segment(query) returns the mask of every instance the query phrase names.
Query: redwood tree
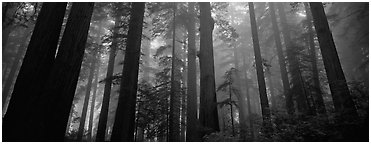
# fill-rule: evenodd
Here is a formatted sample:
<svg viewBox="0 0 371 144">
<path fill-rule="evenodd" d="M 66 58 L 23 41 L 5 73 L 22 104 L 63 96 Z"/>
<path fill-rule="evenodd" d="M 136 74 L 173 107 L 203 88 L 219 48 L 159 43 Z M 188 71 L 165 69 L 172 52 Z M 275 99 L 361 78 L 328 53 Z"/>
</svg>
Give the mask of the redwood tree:
<svg viewBox="0 0 371 144">
<path fill-rule="evenodd" d="M 119 99 L 116 112 L 115 120 L 112 132 L 111 141 L 134 141 L 135 112 L 136 96 L 137 92 L 138 78 L 139 62 L 141 43 L 143 22 L 145 3 L 143 2 L 133 2 L 131 5 L 129 28 L 126 48 L 125 53 L 124 63 L 121 82 L 120 89 Z"/>
<path fill-rule="evenodd" d="M 34 104 L 31 100 L 35 100 L 40 94 L 49 74 L 54 61 L 58 41 L 62 24 L 67 3 L 44 3 L 39 14 L 36 24 L 21 67 L 15 83 L 11 99 L 10 100 L 7 112 L 3 119 L 3 141 L 39 141 L 43 131 L 38 128 L 32 128 L 35 124 L 31 121 L 37 121 L 38 117 L 30 113 L 36 111 Z"/>
<path fill-rule="evenodd" d="M 110 47 L 108 64 L 106 76 L 107 79 L 105 83 L 103 97 L 102 105 L 100 114 L 99 119 L 97 133 L 96 137 L 96 141 L 101 142 L 105 141 L 105 136 L 107 124 L 108 113 L 109 107 L 109 103 L 111 92 L 112 82 L 112 78 L 114 67 L 118 41 L 119 25 L 121 16 L 116 13 L 115 22 L 113 33 L 113 35 L 114 39 L 113 39 L 111 47 Z"/>
<path fill-rule="evenodd" d="M 214 21 L 211 15 L 211 8 L 209 2 L 199 2 L 200 12 L 200 51 L 199 55 L 200 67 L 200 111 L 199 118 L 201 124 L 204 128 L 201 136 L 215 131 L 219 131 L 219 124 L 217 106 L 217 102 L 215 88 L 215 76 L 213 50 L 213 44 L 212 33 L 214 26 Z"/>
<path fill-rule="evenodd" d="M 311 13 L 312 11 L 314 25 L 316 30 L 319 43 L 326 72 L 328 81 L 330 88 L 336 113 L 337 113 L 337 122 L 340 123 L 344 139 L 348 141 L 358 141 L 361 139 L 357 139 L 362 129 L 358 129 L 352 125 L 351 121 L 357 121 L 358 117 L 357 111 L 352 98 L 350 94 L 344 74 L 341 66 L 337 52 L 331 32 L 328 23 L 322 3 L 317 2 L 315 3 L 310 3 Z"/>
<path fill-rule="evenodd" d="M 71 106 L 74 96 L 82 62 L 90 24 L 94 3 L 85 3 L 73 3 L 67 22 L 66 26 L 53 67 L 49 76 L 42 95 L 42 99 L 38 99 L 38 104 L 39 108 L 37 114 L 34 114 L 42 119 L 36 122 L 35 123 L 44 128 L 43 140 L 48 141 L 63 141 Z"/>
<path fill-rule="evenodd" d="M 259 41 L 258 37 L 257 26 L 255 16 L 254 4 L 251 2 L 249 2 L 249 6 L 250 18 L 252 35 L 253 43 L 255 58 L 256 71 L 257 73 L 258 83 L 260 98 L 261 107 L 263 119 L 263 127 L 266 128 L 267 133 L 269 129 L 271 124 L 270 116 L 270 112 L 268 100 L 266 90 L 266 88 L 264 76 L 262 61 L 262 57 L 261 57 Z"/>
<path fill-rule="evenodd" d="M 276 49 L 279 62 L 281 78 L 282 79 L 283 87 L 286 103 L 286 107 L 287 111 L 289 114 L 293 114 L 294 112 L 294 106 L 292 98 L 292 95 L 289 95 L 288 92 L 290 88 L 286 66 L 284 55 L 283 56 L 282 43 L 280 37 L 279 30 L 276 17 L 274 3 L 269 3 L 269 8 L 272 24 L 273 29 L 273 33 L 275 40 Z"/>
<path fill-rule="evenodd" d="M 187 68 L 187 130 L 186 141 L 189 142 L 199 141 L 198 136 L 198 131 L 197 126 L 198 122 L 197 117 L 197 93 L 196 72 L 196 45 L 195 36 L 196 38 L 195 29 L 195 3 L 193 2 L 189 2 L 188 5 L 188 12 L 189 14 L 187 27 L 188 35 L 187 34 L 188 40 L 188 52 L 187 56 L 188 60 Z"/>
</svg>

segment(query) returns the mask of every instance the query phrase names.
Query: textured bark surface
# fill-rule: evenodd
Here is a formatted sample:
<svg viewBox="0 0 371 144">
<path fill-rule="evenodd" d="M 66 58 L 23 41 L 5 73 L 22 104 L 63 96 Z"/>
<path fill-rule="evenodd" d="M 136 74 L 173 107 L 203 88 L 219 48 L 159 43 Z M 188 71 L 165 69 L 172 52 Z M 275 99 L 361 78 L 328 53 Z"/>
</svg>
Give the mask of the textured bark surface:
<svg viewBox="0 0 371 144">
<path fill-rule="evenodd" d="M 323 99 L 320 84 L 319 77 L 317 63 L 317 55 L 314 40 L 314 36 L 312 20 L 313 20 L 309 7 L 309 5 L 308 3 L 304 3 L 307 18 L 308 24 L 307 22 L 308 29 L 309 47 L 310 54 L 312 67 L 312 71 L 314 86 L 315 89 L 314 100 L 317 111 L 321 114 L 326 115 L 326 110 Z"/>
<path fill-rule="evenodd" d="M 330 29 L 329 28 L 328 22 L 323 8 L 322 3 L 310 3 L 310 6 L 313 17 L 314 24 L 317 34 L 323 59 L 328 80 L 336 112 L 341 116 L 352 118 L 357 116 L 356 108 L 350 94 L 340 62 Z"/>
<path fill-rule="evenodd" d="M 133 2 L 132 5 L 131 12 L 130 10 L 131 16 L 129 26 L 128 36 L 126 49 L 124 63 L 120 88 L 119 100 L 116 112 L 115 120 L 112 132 L 111 141 L 134 141 L 135 111 L 136 98 L 138 79 L 139 61 L 140 53 L 143 22 L 145 3 L 143 2 Z"/>
<path fill-rule="evenodd" d="M 281 78 L 282 81 L 285 98 L 286 104 L 287 113 L 292 114 L 294 113 L 294 106 L 292 98 L 292 96 L 288 94 L 288 92 L 290 88 L 286 66 L 284 55 L 283 56 L 282 43 L 280 37 L 279 30 L 277 22 L 277 20 L 275 12 L 276 10 L 274 6 L 274 3 L 269 3 L 269 8 L 272 24 L 273 29 L 273 33 L 275 40 L 276 49 L 279 62 Z"/>
<path fill-rule="evenodd" d="M 67 3 L 44 3 L 39 15 L 29 44 L 21 67 L 15 83 L 13 92 L 9 104 L 7 112 L 3 119 L 3 141 L 36 141 L 40 140 L 42 130 L 38 128 L 33 128 L 34 124 L 33 121 L 36 121 L 40 118 L 35 115 L 32 115 L 31 112 L 36 112 L 35 106 L 33 102 L 37 99 L 42 91 L 43 84 L 45 86 L 46 79 L 50 72 L 53 63 L 64 15 Z"/>
<path fill-rule="evenodd" d="M 345 77 L 340 63 L 336 48 L 334 43 L 332 34 L 329 27 L 327 19 L 322 3 L 319 2 L 315 3 L 310 3 L 310 6 L 313 17 L 314 25 L 316 30 L 319 43 L 326 72 L 333 101 L 335 108 L 337 114 L 336 121 L 339 125 L 339 129 L 340 129 L 343 137 L 342 141 L 363 141 L 368 139 L 368 131 L 367 127 L 362 127 L 358 126 L 353 122 L 359 121 L 357 111 L 354 103 L 349 91 Z M 363 140 L 356 137 L 360 137 L 364 138 Z"/>
<path fill-rule="evenodd" d="M 117 15 L 115 19 L 115 28 L 113 33 L 114 37 L 116 37 L 117 38 L 113 39 L 112 44 L 110 48 L 110 51 L 108 65 L 106 76 L 107 80 L 105 83 L 103 97 L 102 105 L 100 114 L 99 119 L 97 133 L 96 137 L 96 141 L 101 142 L 105 141 L 106 131 L 108 114 L 110 97 L 111 96 L 112 80 L 110 77 L 112 77 L 114 69 L 115 60 L 117 48 L 117 44 L 118 42 L 117 37 L 119 30 L 118 28 L 120 19 L 120 15 Z"/>
<path fill-rule="evenodd" d="M 199 2 L 200 10 L 200 52 L 199 56 L 200 66 L 200 112 L 199 117 L 201 125 L 203 126 L 201 136 L 208 134 L 212 132 L 219 131 L 219 127 L 217 107 L 217 102 L 215 88 L 215 76 L 213 50 L 213 44 L 212 33 L 214 26 L 214 21 L 211 16 L 211 8 L 209 2 Z"/>
<path fill-rule="evenodd" d="M 249 2 L 249 6 L 250 18 L 252 35 L 254 50 L 256 67 L 258 82 L 258 83 L 260 98 L 261 107 L 263 119 L 263 127 L 264 127 L 268 130 L 271 124 L 270 116 L 270 112 L 268 100 L 266 90 L 266 88 L 264 76 L 262 61 L 258 36 L 256 21 L 255 17 L 254 6 L 252 2 Z"/>
<path fill-rule="evenodd" d="M 46 85 L 45 91 L 42 95 L 43 101 L 39 100 L 39 116 L 43 118 L 39 123 L 41 127 L 45 127 L 44 132 L 44 141 L 63 141 L 64 137 L 64 133 L 67 125 L 69 114 L 74 96 L 82 62 L 90 24 L 91 16 L 93 11 L 94 3 L 73 3 L 67 22 L 66 26 L 58 51 L 54 64 Z"/>
<path fill-rule="evenodd" d="M 196 45 L 195 36 L 196 38 L 195 31 L 195 3 L 191 1 L 188 5 L 189 21 L 188 28 L 187 26 L 188 34 L 188 61 L 187 68 L 188 66 L 187 75 L 187 122 L 186 141 L 188 142 L 192 142 L 199 141 L 197 125 L 198 125 L 197 114 L 197 93 L 196 72 Z"/>
</svg>

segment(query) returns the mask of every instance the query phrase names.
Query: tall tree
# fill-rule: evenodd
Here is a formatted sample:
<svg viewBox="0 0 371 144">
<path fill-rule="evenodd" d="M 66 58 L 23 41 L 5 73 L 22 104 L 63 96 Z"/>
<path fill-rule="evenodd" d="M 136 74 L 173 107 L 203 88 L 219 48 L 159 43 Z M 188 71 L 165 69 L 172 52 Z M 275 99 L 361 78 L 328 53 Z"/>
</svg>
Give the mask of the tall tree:
<svg viewBox="0 0 371 144">
<path fill-rule="evenodd" d="M 217 106 L 217 102 L 215 88 L 215 76 L 213 50 L 213 45 L 212 32 L 214 28 L 214 21 L 211 15 L 211 8 L 209 2 L 199 2 L 200 12 L 200 51 L 199 55 L 200 69 L 200 112 L 199 116 L 200 122 L 205 129 L 202 133 L 201 136 L 215 131 L 219 131 L 219 124 Z"/>
<path fill-rule="evenodd" d="M 97 60 L 96 65 L 96 72 L 93 84 L 93 90 L 91 106 L 90 111 L 89 119 L 88 132 L 89 132 L 87 140 L 88 139 L 89 141 L 93 141 L 93 133 L 94 135 L 93 128 L 94 121 L 95 105 L 97 92 L 98 86 L 99 73 L 100 59 L 100 53 L 98 53 L 96 60 Z"/>
<path fill-rule="evenodd" d="M 269 9 L 272 23 L 273 31 L 274 36 L 275 40 L 276 49 L 278 57 L 280 69 L 281 79 L 283 84 L 283 88 L 286 101 L 286 107 L 287 111 L 289 114 L 293 114 L 294 112 L 294 106 L 292 98 L 292 95 L 289 95 L 288 92 L 290 88 L 286 66 L 285 60 L 282 49 L 282 45 L 280 37 L 279 30 L 276 17 L 274 3 L 269 3 Z"/>
<path fill-rule="evenodd" d="M 170 102 L 170 106 L 169 127 L 169 141 L 171 142 L 175 142 L 180 141 L 180 120 L 179 122 L 180 116 L 180 102 L 179 91 L 180 87 L 179 78 L 178 74 L 179 75 L 177 63 L 176 61 L 178 60 L 177 55 L 175 44 L 176 40 L 176 13 L 177 5 L 175 1 L 173 4 L 173 26 L 172 47 L 172 59 L 171 74 L 171 87 Z"/>
<path fill-rule="evenodd" d="M 187 68 L 187 109 L 187 129 L 186 141 L 189 142 L 199 141 L 197 126 L 198 122 L 197 117 L 197 93 L 196 72 L 196 45 L 195 36 L 196 38 L 195 31 L 195 3 L 193 2 L 189 2 L 188 4 L 189 22 L 187 26 L 188 33 L 187 38 L 188 36 L 188 52 L 187 57 L 188 61 Z"/>
<path fill-rule="evenodd" d="M 319 78 L 317 63 L 317 55 L 314 40 L 314 36 L 312 20 L 313 20 L 309 7 L 309 5 L 308 3 L 304 3 L 307 19 L 308 32 L 309 46 L 310 55 L 311 59 L 312 71 L 314 85 L 315 91 L 314 99 L 316 108 L 319 113 L 325 115 L 326 115 L 326 111 L 323 98 L 322 95 Z"/>
<path fill-rule="evenodd" d="M 63 141 L 64 137 L 64 133 L 67 125 L 69 114 L 74 96 L 84 52 L 88 34 L 89 27 L 94 5 L 94 3 L 73 3 L 67 22 L 67 23 L 58 51 L 55 61 L 42 95 L 38 102 L 39 109 L 36 115 L 42 119 L 36 122 L 41 127 L 45 127 L 43 136 L 45 141 Z"/>
<path fill-rule="evenodd" d="M 120 90 L 119 99 L 116 112 L 115 120 L 112 132 L 111 141 L 133 141 L 134 139 L 135 113 L 135 109 L 137 88 L 138 78 L 139 62 L 141 42 L 143 22 L 145 3 L 143 2 L 134 2 L 130 5 L 132 7 L 130 12 L 131 16 L 130 18 L 128 35 L 123 68 Z"/>
<path fill-rule="evenodd" d="M 298 112 L 301 114 L 308 114 L 309 111 L 306 98 L 305 90 L 303 86 L 303 82 L 299 65 L 299 60 L 298 62 L 295 46 L 291 39 L 290 30 L 287 21 L 283 5 L 282 3 L 277 3 L 280 20 L 282 27 L 282 32 L 284 41 L 286 48 L 288 62 L 289 66 L 289 70 L 291 75 L 291 80 L 292 86 L 289 94 L 287 95 L 292 95 L 288 97 L 296 96 L 295 97 L 297 104 Z"/>
<path fill-rule="evenodd" d="M 95 76 L 96 62 L 96 58 L 97 52 L 95 49 L 91 58 L 89 75 L 86 87 L 85 97 L 83 103 L 83 107 L 81 116 L 80 121 L 77 137 L 77 138 L 79 141 L 83 141 L 83 137 L 85 132 L 85 123 L 87 115 L 88 108 L 92 85 L 94 76 Z"/>
<path fill-rule="evenodd" d="M 110 96 L 111 96 L 112 80 L 111 76 L 112 78 L 114 68 L 116 53 L 118 45 L 118 38 L 120 21 L 121 15 L 120 15 L 116 13 L 115 20 L 115 24 L 113 30 L 113 38 L 114 38 L 110 47 L 108 65 L 106 76 L 107 79 L 105 83 L 104 89 L 103 98 L 100 115 L 99 118 L 96 140 L 100 142 L 105 141 L 107 122 L 109 106 Z"/>
<path fill-rule="evenodd" d="M 254 49 L 255 59 L 256 69 L 257 73 L 259 90 L 261 107 L 263 119 L 263 126 L 265 130 L 264 133 L 270 132 L 269 131 L 271 126 L 270 113 L 269 105 L 266 90 L 264 75 L 262 62 L 262 58 L 261 56 L 259 42 L 257 28 L 255 16 L 254 4 L 251 2 L 249 2 L 249 7 L 250 17 L 252 36 Z"/>
<path fill-rule="evenodd" d="M 41 89 L 46 81 L 46 77 L 49 73 L 53 63 L 64 15 L 67 3 L 44 3 L 39 15 L 29 44 L 15 83 L 11 99 L 9 103 L 8 110 L 3 119 L 3 141 L 31 141 L 40 140 L 39 135 L 42 131 L 39 129 L 34 129 L 30 127 L 33 126 L 32 119 L 38 119 L 29 112 L 35 111 L 35 109 L 32 105 L 31 100 L 40 95 Z M 22 135 L 22 137 L 18 136 Z"/>
<path fill-rule="evenodd" d="M 357 111 L 349 91 L 346 81 L 339 59 L 337 52 L 330 29 L 328 23 L 322 3 L 318 2 L 314 3 L 310 3 L 311 13 L 312 11 L 314 25 L 316 30 L 318 39 L 327 76 L 328 81 L 330 88 L 336 112 L 338 115 L 338 122 L 341 122 L 345 124 L 348 122 L 356 120 L 358 117 Z M 356 129 L 349 125 L 343 125 L 342 130 L 344 139 L 352 141 L 356 140 L 357 134 L 358 134 Z"/>
</svg>

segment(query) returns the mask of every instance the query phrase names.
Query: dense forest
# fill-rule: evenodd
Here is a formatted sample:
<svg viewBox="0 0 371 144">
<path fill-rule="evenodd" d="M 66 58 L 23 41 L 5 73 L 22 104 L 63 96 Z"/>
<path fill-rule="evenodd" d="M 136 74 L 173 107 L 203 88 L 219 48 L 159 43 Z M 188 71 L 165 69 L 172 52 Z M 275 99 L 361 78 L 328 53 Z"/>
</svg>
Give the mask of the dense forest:
<svg viewBox="0 0 371 144">
<path fill-rule="evenodd" d="M 369 3 L 360 2 L 224 2 L 45 2 L 2 2 L 2 141 L 9 142 L 51 141 L 116 142 L 227 142 L 292 142 L 369 141 L 369 86 L 368 82 L 369 18 Z"/>
</svg>

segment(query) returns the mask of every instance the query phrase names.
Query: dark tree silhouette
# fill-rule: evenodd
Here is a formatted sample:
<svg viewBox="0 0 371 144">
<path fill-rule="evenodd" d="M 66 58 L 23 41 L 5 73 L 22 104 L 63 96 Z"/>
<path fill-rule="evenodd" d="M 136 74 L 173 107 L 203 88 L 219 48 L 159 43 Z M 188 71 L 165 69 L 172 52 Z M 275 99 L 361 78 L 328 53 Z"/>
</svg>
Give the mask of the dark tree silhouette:
<svg viewBox="0 0 371 144">
<path fill-rule="evenodd" d="M 63 141 L 71 106 L 73 100 L 82 62 L 90 24 L 94 3 L 73 3 L 67 22 L 67 24 L 62 38 L 54 64 L 45 87 L 44 92 L 42 95 L 43 100 L 39 100 L 39 111 L 37 115 L 43 119 L 39 121 L 40 127 L 45 127 L 44 132 L 44 140 L 49 141 Z"/>
<path fill-rule="evenodd" d="M 99 119 L 97 133 L 96 137 L 96 141 L 101 142 L 105 141 L 107 122 L 108 113 L 109 107 L 109 103 L 111 92 L 112 82 L 112 78 L 114 67 L 118 41 L 119 26 L 120 20 L 121 15 L 118 15 L 116 12 L 115 23 L 113 33 L 114 40 L 113 38 L 112 44 L 110 48 L 109 55 L 108 66 L 106 76 L 107 79 L 105 83 L 103 96 L 103 100 L 100 114 Z"/>
<path fill-rule="evenodd" d="M 276 49 L 278 57 L 280 69 L 280 72 L 283 85 L 283 88 L 286 100 L 286 107 L 287 111 L 289 114 L 293 114 L 294 112 L 294 107 L 292 97 L 292 95 L 289 95 L 288 92 L 290 88 L 286 66 L 284 55 L 283 56 L 282 43 L 280 37 L 279 30 L 277 22 L 277 20 L 275 12 L 276 10 L 274 6 L 274 3 L 269 3 L 269 8 L 272 24 L 273 29 L 273 33 L 275 40 Z"/>
<path fill-rule="evenodd" d="M 130 12 L 131 16 L 129 26 L 128 36 L 125 54 L 124 63 L 120 88 L 119 101 L 117 107 L 116 113 L 115 120 L 112 132 L 111 141 L 133 141 L 134 139 L 135 113 L 135 109 L 137 89 L 138 79 L 139 62 L 141 42 L 143 22 L 145 3 L 143 2 L 133 2 L 131 6 L 132 7 Z"/>
<path fill-rule="evenodd" d="M 189 20 L 187 25 L 188 35 L 188 57 L 187 84 L 187 130 L 186 141 L 188 142 L 192 142 L 199 141 L 197 125 L 198 125 L 197 114 L 197 96 L 196 69 L 196 45 L 195 36 L 196 38 L 195 31 L 195 3 L 193 2 L 189 2 L 188 5 Z"/>
<path fill-rule="evenodd" d="M 42 130 L 36 127 L 34 129 L 35 124 L 33 122 L 40 118 L 30 113 L 36 111 L 34 104 L 35 101 L 40 94 L 52 67 L 62 24 L 67 3 L 44 3 L 39 15 L 21 67 L 15 83 L 13 91 L 9 104 L 7 112 L 3 119 L 3 141 L 37 141 L 41 140 L 42 134 Z"/>
<path fill-rule="evenodd" d="M 256 71 L 257 73 L 259 90 L 261 107 L 263 119 L 263 126 L 265 130 L 264 133 L 270 132 L 269 131 L 271 126 L 270 113 L 269 105 L 266 90 L 264 75 L 262 62 L 262 58 L 261 56 L 259 42 L 257 28 L 254 9 L 254 4 L 251 2 L 249 2 L 249 6 L 250 18 L 252 35 L 254 50 L 256 67 Z"/>
<path fill-rule="evenodd" d="M 209 2 L 199 2 L 200 12 L 200 51 L 199 55 L 200 67 L 200 112 L 199 117 L 201 125 L 204 127 L 203 131 L 200 136 L 216 131 L 219 131 L 219 124 L 217 106 L 217 102 L 215 88 L 215 76 L 213 50 L 213 44 L 212 33 L 214 26 L 214 21 L 211 15 L 211 8 Z"/>
<path fill-rule="evenodd" d="M 314 25 L 316 30 L 319 43 L 327 76 L 335 108 L 337 114 L 337 121 L 341 126 L 341 131 L 343 135 L 344 140 L 349 141 L 359 141 L 358 137 L 361 131 L 355 127 L 349 122 L 356 121 L 358 117 L 357 111 L 349 91 L 346 81 L 339 59 L 335 45 L 333 39 L 324 10 L 321 2 L 317 2 L 315 3 L 310 3 L 311 13 L 312 11 Z"/>
<path fill-rule="evenodd" d="M 308 3 L 304 3 L 307 19 L 308 32 L 309 46 L 311 60 L 312 70 L 313 79 L 315 91 L 314 99 L 316 108 L 319 113 L 326 116 L 326 110 L 324 102 L 322 95 L 319 78 L 317 63 L 317 55 L 314 40 L 314 34 L 312 21 L 313 19 L 309 8 L 309 4 Z"/>
<path fill-rule="evenodd" d="M 179 92 L 180 88 L 179 77 L 179 73 L 178 69 L 179 67 L 176 63 L 177 57 L 175 44 L 176 40 L 176 14 L 177 4 L 175 1 L 173 4 L 173 26 L 172 47 L 172 55 L 171 80 L 171 84 L 170 105 L 169 126 L 169 141 L 172 142 L 176 142 L 180 141 L 180 120 L 179 122 L 180 116 L 180 101 Z"/>
</svg>

